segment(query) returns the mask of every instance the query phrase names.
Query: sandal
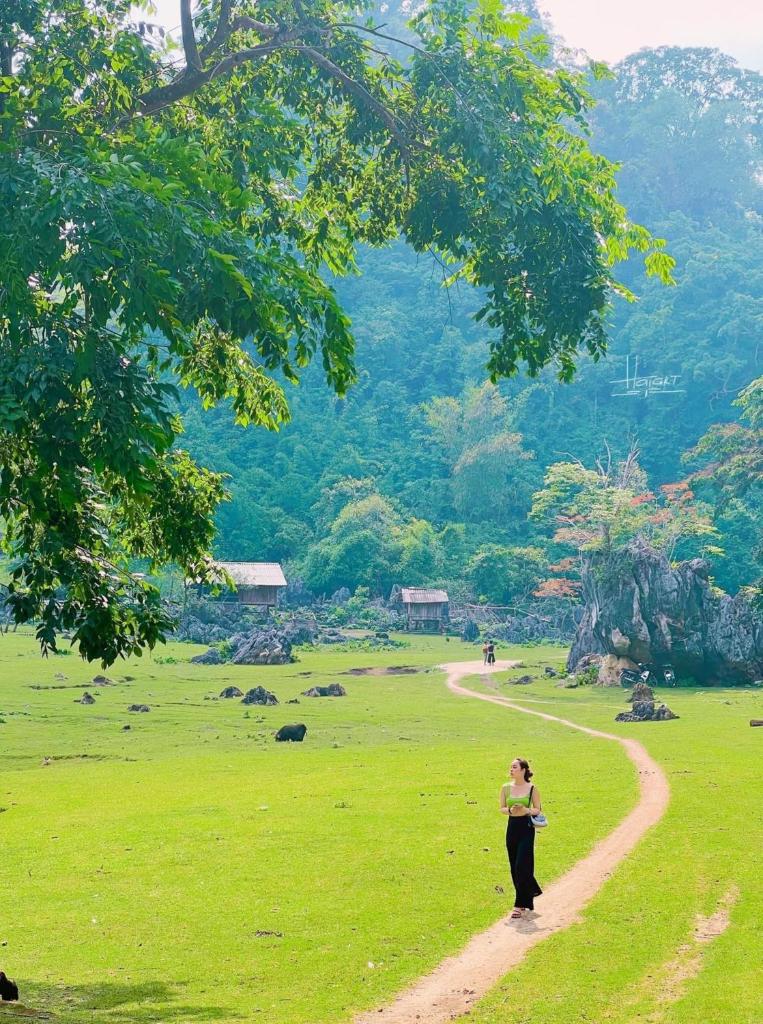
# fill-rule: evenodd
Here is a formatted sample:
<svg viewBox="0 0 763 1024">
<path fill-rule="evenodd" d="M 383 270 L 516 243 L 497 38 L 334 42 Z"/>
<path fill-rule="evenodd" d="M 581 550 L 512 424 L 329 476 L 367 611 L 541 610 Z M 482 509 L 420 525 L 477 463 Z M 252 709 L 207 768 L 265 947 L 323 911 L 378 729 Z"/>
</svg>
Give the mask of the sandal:
<svg viewBox="0 0 763 1024">
<path fill-rule="evenodd" d="M 512 919 L 522 919 L 524 914 L 523 910 L 519 908 L 515 908 L 510 915 Z"/>
</svg>

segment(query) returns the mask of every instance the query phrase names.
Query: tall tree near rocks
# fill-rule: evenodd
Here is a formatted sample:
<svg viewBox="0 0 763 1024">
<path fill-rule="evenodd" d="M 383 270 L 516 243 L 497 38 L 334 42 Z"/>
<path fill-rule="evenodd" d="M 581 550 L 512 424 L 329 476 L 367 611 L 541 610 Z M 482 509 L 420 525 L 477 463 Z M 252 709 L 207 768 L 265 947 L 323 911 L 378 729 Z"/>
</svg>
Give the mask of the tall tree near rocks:
<svg viewBox="0 0 763 1024">
<path fill-rule="evenodd" d="M 130 0 L 15 0 L 0 9 L 0 502 L 6 551 L 16 560 L 8 599 L 16 622 L 35 620 L 44 651 L 65 630 L 84 657 L 109 663 L 161 640 L 169 625 L 156 589 L 128 568 L 136 556 L 156 566 L 171 559 L 199 579 L 208 577 L 214 511 L 223 496 L 223 481 L 197 465 L 180 449 L 173 381 L 196 390 L 207 407 L 229 399 L 237 421 L 274 429 L 289 416 L 283 381 L 295 382 L 313 357 L 321 359 L 328 386 L 341 393 L 354 381 L 353 334 L 329 278 L 354 271 L 357 244 L 382 245 L 401 234 L 417 252 L 432 253 L 451 275 L 482 288 L 481 320 L 492 328 L 488 371 L 492 378 L 553 364 L 569 380 L 579 351 L 605 352 L 607 304 L 617 285 L 612 266 L 635 250 L 644 254 L 649 271 L 668 281 L 672 262 L 648 231 L 632 223 L 615 196 L 614 166 L 589 150 L 584 134 L 590 101 L 582 76 L 542 68 L 543 40 L 519 43 L 529 20 L 504 14 L 498 0 L 470 4 L 432 1 L 415 17 L 416 42 L 404 67 L 385 53 L 385 31 L 358 17 L 356 6 L 324 0 L 209 0 L 198 8 L 179 0 L 180 46 L 147 21 L 136 23 Z"/>
<path fill-rule="evenodd" d="M 735 403 L 741 410 L 740 423 L 714 425 L 685 456 L 685 460 L 698 466 L 691 478 L 694 486 L 709 489 L 715 499 L 716 519 L 720 520 L 730 512 L 747 512 L 752 522 L 757 524 L 752 547 L 745 553 L 759 564 L 763 564 L 763 529 L 760 524 L 763 511 L 763 377 L 758 377 L 742 390 Z M 757 605 L 763 608 L 763 578 L 754 583 L 754 598 Z"/>
</svg>

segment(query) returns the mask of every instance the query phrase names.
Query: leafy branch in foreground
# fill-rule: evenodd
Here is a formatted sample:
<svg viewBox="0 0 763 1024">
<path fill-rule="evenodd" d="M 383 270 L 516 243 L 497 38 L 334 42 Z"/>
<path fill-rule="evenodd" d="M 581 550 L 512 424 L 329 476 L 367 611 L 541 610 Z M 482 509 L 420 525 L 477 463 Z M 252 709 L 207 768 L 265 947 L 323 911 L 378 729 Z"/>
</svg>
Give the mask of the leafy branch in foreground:
<svg viewBox="0 0 763 1024">
<path fill-rule="evenodd" d="M 354 5 L 313 0 L 212 0 L 194 13 L 189 0 L 179 0 L 183 55 L 171 40 L 133 20 L 130 0 L 17 0 L 0 11 L 0 500 L 6 550 L 15 560 L 10 602 L 16 621 L 38 620 L 43 649 L 54 648 L 58 632 L 67 630 L 84 656 L 108 662 L 161 640 L 169 625 L 155 590 L 129 567 L 138 555 L 154 566 L 173 559 L 197 579 L 208 575 L 214 513 L 224 484 L 174 448 L 179 431 L 173 382 L 197 389 L 206 406 L 229 399 L 237 421 L 276 429 L 289 415 L 282 382 L 297 382 L 303 368 L 317 355 L 329 386 L 342 394 L 354 379 L 353 333 L 330 285 L 330 276 L 354 271 L 357 245 L 383 245 L 401 233 L 417 251 L 433 253 L 452 275 L 480 287 L 485 298 L 479 316 L 491 329 L 488 369 L 494 380 L 525 365 L 532 374 L 551 363 L 569 380 L 581 349 L 597 357 L 605 351 L 608 300 L 619 287 L 612 267 L 634 250 L 644 253 L 648 270 L 669 281 L 672 261 L 645 229 L 631 223 L 615 196 L 614 166 L 588 148 L 584 133 L 590 101 L 582 76 L 544 68 L 545 40 L 524 40 L 527 18 L 504 15 L 493 0 L 476 5 L 433 0 L 413 20 L 417 39 L 404 66 L 385 52 L 379 27 L 359 20 Z"/>
</svg>

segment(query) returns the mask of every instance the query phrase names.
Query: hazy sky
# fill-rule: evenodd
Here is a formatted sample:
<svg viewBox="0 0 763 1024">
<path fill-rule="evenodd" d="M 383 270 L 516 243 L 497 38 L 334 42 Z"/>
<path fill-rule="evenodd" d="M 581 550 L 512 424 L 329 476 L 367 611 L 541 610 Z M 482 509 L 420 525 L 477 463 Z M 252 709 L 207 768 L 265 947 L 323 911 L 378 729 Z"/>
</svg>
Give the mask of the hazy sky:
<svg viewBox="0 0 763 1024">
<path fill-rule="evenodd" d="M 763 0 L 636 0 L 540 0 L 539 7 L 548 12 L 557 32 L 564 37 L 568 45 L 585 49 L 591 57 L 614 63 L 629 53 L 646 46 L 674 45 L 687 46 L 708 46 L 720 49 L 736 58 L 743 66 L 763 70 Z"/>
<path fill-rule="evenodd" d="M 716 47 L 733 56 L 744 66 L 763 70 L 763 0 L 540 0 L 539 7 L 549 13 L 556 30 L 571 47 L 585 49 L 592 58 L 615 62 L 629 53 L 646 46 L 672 45 Z M 154 0 L 161 20 L 168 28 L 179 25 L 179 0 Z"/>
</svg>

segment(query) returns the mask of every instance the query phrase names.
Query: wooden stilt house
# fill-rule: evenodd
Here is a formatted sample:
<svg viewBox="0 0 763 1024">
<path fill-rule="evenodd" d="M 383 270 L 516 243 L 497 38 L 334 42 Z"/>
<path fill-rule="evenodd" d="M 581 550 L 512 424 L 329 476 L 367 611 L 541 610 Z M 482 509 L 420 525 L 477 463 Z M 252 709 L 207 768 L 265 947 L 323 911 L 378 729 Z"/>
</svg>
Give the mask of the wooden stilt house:
<svg viewBox="0 0 763 1024">
<path fill-rule="evenodd" d="M 228 574 L 236 585 L 236 590 L 229 598 L 241 604 L 269 609 L 277 607 L 279 594 L 287 585 L 280 563 L 233 562 L 224 561 L 215 563 Z"/>
<path fill-rule="evenodd" d="M 448 621 L 449 613 L 449 599 L 446 591 L 438 589 L 408 588 L 401 588 L 401 600 L 407 616 L 407 629 L 431 632 L 436 632 Z"/>
</svg>

